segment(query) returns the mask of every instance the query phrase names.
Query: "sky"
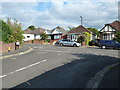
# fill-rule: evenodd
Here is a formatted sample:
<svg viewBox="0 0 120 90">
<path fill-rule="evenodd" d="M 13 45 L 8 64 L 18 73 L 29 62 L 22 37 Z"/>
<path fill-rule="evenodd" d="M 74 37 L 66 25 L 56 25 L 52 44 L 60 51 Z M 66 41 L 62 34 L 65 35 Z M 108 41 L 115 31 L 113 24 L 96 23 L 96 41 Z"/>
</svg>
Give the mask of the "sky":
<svg viewBox="0 0 120 90">
<path fill-rule="evenodd" d="M 60 26 L 64 28 L 64 29 L 68 29 L 68 26 L 72 27 L 76 27 L 80 25 L 81 25 L 81 20 L 80 16 L 82 16 L 82 25 L 86 27 L 86 28 L 89 27 L 97 28 L 99 30 L 105 25 L 103 24 L 111 23 L 116 20 L 118 20 L 118 1 L 120 0 L 107 0 L 109 1 L 101 0 L 18 0 L 14 1 L 10 0 L 3 0 L 1 4 L 0 5 L 0 18 L 4 20 L 5 20 L 8 18 L 16 19 L 20 22 L 22 23 L 23 29 L 26 29 L 28 26 L 33 25 L 37 28 L 40 27 L 47 29 L 51 29 L 50 30 L 56 27 L 56 26 Z"/>
</svg>

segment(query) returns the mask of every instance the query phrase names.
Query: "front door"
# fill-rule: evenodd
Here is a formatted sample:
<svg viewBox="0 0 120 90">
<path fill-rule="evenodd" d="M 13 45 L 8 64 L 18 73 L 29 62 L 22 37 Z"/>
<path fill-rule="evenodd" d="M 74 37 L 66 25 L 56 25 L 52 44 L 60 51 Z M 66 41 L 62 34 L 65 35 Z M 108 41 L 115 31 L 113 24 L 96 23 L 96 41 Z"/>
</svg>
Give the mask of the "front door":
<svg viewBox="0 0 120 90">
<path fill-rule="evenodd" d="M 54 35 L 51 35 L 51 40 L 54 40 Z"/>
</svg>

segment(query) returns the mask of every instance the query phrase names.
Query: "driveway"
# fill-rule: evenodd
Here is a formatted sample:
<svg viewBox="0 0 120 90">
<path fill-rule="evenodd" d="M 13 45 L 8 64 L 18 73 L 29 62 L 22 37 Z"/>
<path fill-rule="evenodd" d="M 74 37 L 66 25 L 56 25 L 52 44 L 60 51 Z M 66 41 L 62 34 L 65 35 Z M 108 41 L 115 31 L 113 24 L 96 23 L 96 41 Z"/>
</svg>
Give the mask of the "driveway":
<svg viewBox="0 0 120 90">
<path fill-rule="evenodd" d="M 2 72 L 4 76 L 1 78 L 0 79 L 2 79 L 2 84 L 3 88 L 12 88 L 10 87 L 19 88 L 85 88 L 90 79 L 96 75 L 96 73 L 102 70 L 107 66 L 119 62 L 118 54 L 118 50 L 99 49 L 95 47 L 87 47 L 89 48 L 83 47 L 62 47 L 50 45 L 35 45 L 31 44 L 27 46 L 31 46 L 34 50 L 32 52 L 22 55 L 9 58 L 5 59 L 3 59 L 2 64 Z"/>
</svg>

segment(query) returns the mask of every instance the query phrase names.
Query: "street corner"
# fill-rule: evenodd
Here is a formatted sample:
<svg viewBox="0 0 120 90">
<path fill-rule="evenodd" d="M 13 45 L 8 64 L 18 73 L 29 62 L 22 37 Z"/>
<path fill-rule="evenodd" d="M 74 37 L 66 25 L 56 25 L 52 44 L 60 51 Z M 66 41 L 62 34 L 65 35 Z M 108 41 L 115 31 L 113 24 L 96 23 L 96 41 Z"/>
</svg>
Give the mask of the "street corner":
<svg viewBox="0 0 120 90">
<path fill-rule="evenodd" d="M 24 51 L 20 52 L 22 51 L 19 51 L 14 54 L 11 53 L 11 54 L 3 56 L 0 56 L 0 59 L 9 58 L 15 56 L 22 55 L 30 52 L 33 51 L 33 48 L 29 46 L 28 48 L 30 48 L 28 50 Z M 22 47 L 21 46 L 21 48 L 22 48 Z M 14 52 L 14 51 L 13 50 L 13 52 Z"/>
</svg>

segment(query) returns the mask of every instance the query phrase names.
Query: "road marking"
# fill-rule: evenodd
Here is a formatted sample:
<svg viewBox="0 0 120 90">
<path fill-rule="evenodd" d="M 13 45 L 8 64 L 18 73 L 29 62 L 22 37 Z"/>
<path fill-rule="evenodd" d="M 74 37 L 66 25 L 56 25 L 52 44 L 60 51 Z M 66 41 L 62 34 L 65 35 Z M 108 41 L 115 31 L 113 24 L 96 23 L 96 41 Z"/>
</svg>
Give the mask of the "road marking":
<svg viewBox="0 0 120 90">
<path fill-rule="evenodd" d="M 109 65 L 102 70 L 95 74 L 95 76 L 90 79 L 86 85 L 85 89 L 86 88 L 91 88 L 93 90 L 95 87 L 97 89 L 98 88 L 100 84 L 103 79 L 104 75 L 109 71 L 111 67 L 114 67 L 118 65 L 119 63 L 120 65 L 120 62 L 116 63 L 111 65 Z"/>
<path fill-rule="evenodd" d="M 40 54 L 46 54 L 48 52 L 43 52 L 41 53 L 37 53 Z"/>
<path fill-rule="evenodd" d="M 32 85 L 27 81 L 26 83 L 29 85 Z"/>
<path fill-rule="evenodd" d="M 62 51 L 50 50 L 43 50 L 45 51 L 56 52 L 69 52 L 67 51 Z"/>
<path fill-rule="evenodd" d="M 17 59 L 15 58 L 10 58 L 13 59 Z"/>
<path fill-rule="evenodd" d="M 43 61 L 40 61 L 36 63 L 30 65 L 19 69 L 9 73 L 4 75 L 0 76 L 0 78 L 2 78 L 15 73 L 29 68 L 39 64 L 43 62 L 46 62 L 46 60 L 41 60 Z"/>
<path fill-rule="evenodd" d="M 3 75 L 1 76 L 0 77 L 1 78 L 2 78 L 8 75 Z"/>
</svg>

